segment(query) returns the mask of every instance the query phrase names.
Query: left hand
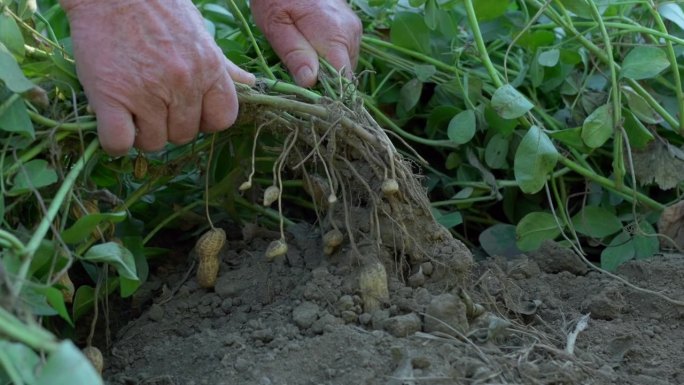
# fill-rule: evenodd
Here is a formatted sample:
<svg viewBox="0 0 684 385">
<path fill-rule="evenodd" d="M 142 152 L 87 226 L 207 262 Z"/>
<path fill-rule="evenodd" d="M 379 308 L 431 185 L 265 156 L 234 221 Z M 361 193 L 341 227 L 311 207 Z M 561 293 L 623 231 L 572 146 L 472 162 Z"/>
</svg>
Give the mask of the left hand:
<svg viewBox="0 0 684 385">
<path fill-rule="evenodd" d="M 357 62 L 362 31 L 362 23 L 344 0 L 251 0 L 251 9 L 256 23 L 293 76 L 297 84 L 304 87 L 310 87 L 316 83 L 319 67 L 318 56 L 325 58 L 336 68 L 344 71 L 344 75 L 350 77 Z"/>
</svg>

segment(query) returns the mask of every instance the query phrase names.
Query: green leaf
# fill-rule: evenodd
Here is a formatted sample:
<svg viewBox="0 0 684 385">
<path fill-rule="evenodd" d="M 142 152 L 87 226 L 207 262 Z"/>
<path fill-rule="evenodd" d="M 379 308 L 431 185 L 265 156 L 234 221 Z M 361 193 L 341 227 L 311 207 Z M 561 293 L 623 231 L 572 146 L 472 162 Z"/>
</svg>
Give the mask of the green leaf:
<svg viewBox="0 0 684 385">
<path fill-rule="evenodd" d="M 15 58 L 14 57 L 4 44 L 0 43 L 0 81 L 4 82 L 7 88 L 13 92 L 18 93 L 22 93 L 27 91 L 34 87 L 34 84 L 25 77 Z"/>
<path fill-rule="evenodd" d="M 19 195 L 31 191 L 31 188 L 38 189 L 55 183 L 58 179 L 56 172 L 49 166 L 47 161 L 40 159 L 34 159 L 20 167 L 13 181 L 13 185 L 7 195 Z"/>
<path fill-rule="evenodd" d="M 563 144 L 574 148 L 582 152 L 587 153 L 591 151 L 591 149 L 585 145 L 581 137 L 582 127 L 575 127 L 552 132 L 549 135 L 551 138 L 557 140 Z"/>
<path fill-rule="evenodd" d="M 440 12 L 440 10 L 435 0 L 428 0 L 425 6 L 424 17 L 425 23 L 429 29 L 433 31 L 437 28 L 438 24 L 438 19 Z"/>
<path fill-rule="evenodd" d="M 33 124 L 27 111 L 27 108 L 23 100 L 16 94 L 12 94 L 0 103 L 0 130 L 17 133 L 24 137 L 33 139 L 35 136 L 35 132 Z"/>
<path fill-rule="evenodd" d="M 463 222 L 462 218 L 462 214 L 458 211 L 449 213 L 444 213 L 439 210 L 433 209 L 433 213 L 437 222 L 443 226 L 448 229 L 459 225 Z"/>
<path fill-rule="evenodd" d="M 49 305 L 56 311 L 58 315 L 66 321 L 72 326 L 74 325 L 69 315 L 64 301 L 64 297 L 61 291 L 53 287 L 38 288 L 38 292 L 42 293 L 46 298 Z"/>
<path fill-rule="evenodd" d="M 437 72 L 436 67 L 432 65 L 419 64 L 414 66 L 414 74 L 416 75 L 417 79 L 421 81 L 421 82 L 425 82 L 429 81 L 432 76 Z"/>
<path fill-rule="evenodd" d="M 537 59 L 539 64 L 546 67 L 553 67 L 557 65 L 559 61 L 560 55 L 560 49 L 552 49 L 550 50 L 544 51 L 539 54 Z"/>
<path fill-rule="evenodd" d="M 426 53 L 430 53 L 430 30 L 425 23 L 424 19 L 420 14 L 408 12 L 400 12 L 395 15 L 390 28 L 390 41 L 398 46 L 416 51 L 417 52 Z"/>
<path fill-rule="evenodd" d="M 509 145 L 509 140 L 500 134 L 494 134 L 489 140 L 485 149 L 485 162 L 491 169 L 504 169 L 508 167 L 506 160 L 508 155 Z"/>
<path fill-rule="evenodd" d="M 623 86 L 621 88 L 622 92 L 626 99 L 630 110 L 643 122 L 649 124 L 660 124 L 664 120 L 646 101 L 643 97 L 635 92 L 631 87 Z"/>
<path fill-rule="evenodd" d="M 556 148 L 546 134 L 538 126 L 532 126 L 528 131 L 519 145 L 516 152 L 514 162 L 514 169 L 515 179 L 518 183 L 522 191 L 528 194 L 532 194 L 537 192 L 542 189 L 546 181 L 547 174 L 553 170 L 557 162 L 559 154 Z"/>
<path fill-rule="evenodd" d="M 634 255 L 637 260 L 641 260 L 650 258 L 656 254 L 659 250 L 659 242 L 656 231 L 650 223 L 644 221 L 640 221 L 639 224 L 640 231 L 633 236 L 633 244 L 635 252 Z"/>
<path fill-rule="evenodd" d="M 507 9 L 510 4 L 510 0 L 474 0 L 473 5 L 478 21 L 485 21 L 494 19 L 504 15 Z"/>
<path fill-rule="evenodd" d="M 654 137 L 650 130 L 643 125 L 630 110 L 623 110 L 624 122 L 624 127 L 630 146 L 634 149 L 644 149 L 650 142 L 654 140 Z"/>
<path fill-rule="evenodd" d="M 40 364 L 40 359 L 36 353 L 25 345 L 18 343 L 11 343 L 0 339 L 0 352 L 4 353 L 9 358 L 9 362 L 3 362 L 3 364 L 10 364 L 18 377 L 14 379 L 23 380 L 27 384 L 34 384 L 36 380 L 36 367 Z M 0 370 L 0 382 L 2 378 Z"/>
<path fill-rule="evenodd" d="M 505 119 L 515 119 L 521 117 L 535 106 L 512 86 L 510 84 L 506 84 L 495 91 L 494 95 L 492 96 L 491 103 L 492 106 L 501 117 Z"/>
<path fill-rule="evenodd" d="M 601 267 L 606 270 L 611 271 L 615 271 L 618 266 L 634 258 L 635 254 L 635 251 L 631 237 L 627 232 L 624 231 L 619 234 L 610 242 L 609 246 L 604 249 L 601 254 Z"/>
<path fill-rule="evenodd" d="M 405 112 L 409 111 L 415 107 L 420 99 L 422 91 L 422 83 L 418 79 L 414 78 L 405 83 L 400 90 L 400 94 L 398 104 L 398 109 Z"/>
<path fill-rule="evenodd" d="M 505 119 L 499 116 L 497 112 L 489 105 L 485 106 L 484 114 L 485 120 L 489 128 L 495 132 L 500 134 L 506 138 L 510 136 L 518 125 L 518 121 L 514 119 Z"/>
<path fill-rule="evenodd" d="M 474 137 L 476 130 L 476 117 L 473 110 L 464 110 L 457 114 L 450 120 L 447 133 L 450 140 L 457 144 L 464 144 L 469 142 Z"/>
<path fill-rule="evenodd" d="M 664 50 L 653 46 L 649 46 L 645 45 L 636 47 L 629 52 L 624 59 L 620 73 L 622 77 L 637 80 L 653 78 L 669 67 L 670 63 Z"/>
<path fill-rule="evenodd" d="M 23 59 L 25 52 L 24 39 L 20 29 L 14 19 L 4 12 L 0 12 L 0 43 L 4 44 L 8 48 L 10 52 L 17 56 L 18 58 Z"/>
<path fill-rule="evenodd" d="M 133 280 L 138 280 L 136 269 L 135 260 L 132 254 L 129 250 L 115 242 L 109 242 L 107 243 L 99 244 L 91 247 L 81 259 L 90 262 L 100 262 L 107 263 L 115 267 L 120 276 L 126 278 Z"/>
<path fill-rule="evenodd" d="M 682 9 L 681 5 L 679 5 L 674 2 L 670 3 L 665 2 L 658 6 L 658 11 L 662 17 L 678 25 L 680 29 L 684 30 L 684 12 Z"/>
<path fill-rule="evenodd" d="M 35 385 L 69 385 L 78 384 L 103 385 L 103 380 L 89 361 L 82 353 L 72 342 L 67 340 L 60 343 L 57 349 L 51 353 L 47 361 L 40 371 Z"/>
<path fill-rule="evenodd" d="M 603 238 L 619 231 L 623 228 L 622 224 L 616 215 L 602 207 L 588 205 L 582 208 L 571 220 L 577 232 L 590 237 L 597 238 Z"/>
<path fill-rule="evenodd" d="M 516 231 L 517 247 L 523 251 L 532 251 L 538 249 L 545 240 L 553 240 L 560 234 L 560 230 L 554 216 L 546 212 L 532 212 L 523 217 L 516 227 Z"/>
<path fill-rule="evenodd" d="M 580 17 L 589 19 L 593 18 L 591 7 L 587 2 L 587 0 L 561 0 L 562 5 L 571 12 Z"/>
<path fill-rule="evenodd" d="M 69 244 L 74 244 L 82 241 L 88 238 L 101 222 L 108 221 L 114 223 L 118 223 L 124 220 L 127 215 L 125 211 L 120 212 L 108 213 L 95 213 L 86 215 L 77 220 L 71 227 L 63 231 L 61 235 L 63 241 Z"/>
<path fill-rule="evenodd" d="M 507 258 L 516 256 L 523 253 L 518 247 L 516 241 L 516 226 L 508 224 L 497 224 L 488 228 L 481 233 L 479 237 L 479 244 L 490 257 L 503 257 Z"/>
<path fill-rule="evenodd" d="M 82 316 L 88 312 L 92 309 L 94 302 L 95 289 L 93 287 L 86 285 L 82 285 L 77 288 L 74 296 L 72 310 L 73 316 L 73 320 L 76 321 Z"/>
<path fill-rule="evenodd" d="M 612 136 L 614 123 L 613 120 L 613 112 L 612 105 L 608 104 L 604 104 L 592 112 L 585 120 L 583 124 L 581 133 L 582 139 L 587 146 L 591 148 L 596 148 L 600 147 Z"/>
</svg>

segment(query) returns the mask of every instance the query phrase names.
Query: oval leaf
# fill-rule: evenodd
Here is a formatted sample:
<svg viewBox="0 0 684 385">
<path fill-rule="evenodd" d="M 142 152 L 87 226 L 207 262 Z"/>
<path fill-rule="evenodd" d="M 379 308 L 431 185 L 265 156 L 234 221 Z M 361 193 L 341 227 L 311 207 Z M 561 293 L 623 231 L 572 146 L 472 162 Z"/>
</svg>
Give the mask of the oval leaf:
<svg viewBox="0 0 684 385">
<path fill-rule="evenodd" d="M 405 112 L 410 110 L 415 107 L 419 100 L 422 92 L 422 83 L 419 79 L 414 78 L 405 83 L 400 90 L 400 94 L 398 104 L 399 109 Z"/>
<path fill-rule="evenodd" d="M 546 212 L 532 212 L 523 217 L 516 227 L 516 231 L 517 247 L 522 251 L 532 251 L 538 249 L 545 240 L 553 240 L 560 234 L 560 230 L 554 216 Z"/>
<path fill-rule="evenodd" d="M 62 341 L 55 351 L 51 353 L 47 361 L 43 367 L 35 384 L 38 385 L 61 385 L 84 384 L 100 385 L 103 384 L 103 380 L 89 361 L 75 345 L 70 341 Z"/>
<path fill-rule="evenodd" d="M 539 54 L 538 59 L 538 63 L 543 66 L 548 67 L 554 67 L 559 62 L 560 54 L 560 49 L 552 49 L 543 52 Z"/>
<path fill-rule="evenodd" d="M 596 148 L 600 147 L 611 137 L 613 130 L 613 125 L 612 106 L 609 104 L 604 104 L 592 112 L 584 121 L 581 134 L 582 139 L 587 146 L 591 148 Z"/>
<path fill-rule="evenodd" d="M 614 237 L 609 246 L 604 249 L 601 254 L 601 267 L 606 270 L 611 271 L 615 271 L 618 266 L 634 258 L 635 254 L 634 246 L 630 236 L 627 232 L 624 231 Z"/>
<path fill-rule="evenodd" d="M 507 84 L 496 90 L 491 100 L 491 104 L 498 114 L 505 119 L 515 119 L 520 117 L 532 109 L 534 105 L 511 85 Z"/>
<path fill-rule="evenodd" d="M 522 251 L 517 247 L 516 240 L 516 227 L 509 224 L 497 224 L 490 227 L 481 233 L 479 237 L 479 241 L 481 246 L 490 257 L 501 257 L 510 258 L 522 254 Z"/>
<path fill-rule="evenodd" d="M 637 80 L 653 78 L 671 65 L 664 50 L 653 46 L 640 46 L 631 50 L 624 59 L 620 73 L 622 77 Z"/>
<path fill-rule="evenodd" d="M 684 12 L 682 9 L 681 5 L 676 4 L 675 2 L 667 3 L 666 2 L 658 6 L 658 11 L 661 15 L 665 19 L 669 20 L 679 26 L 684 31 Z"/>
<path fill-rule="evenodd" d="M 81 259 L 91 262 L 100 262 L 107 263 L 115 267 L 120 276 L 126 278 L 133 280 L 138 280 L 136 272 L 136 266 L 134 257 L 130 251 L 124 247 L 114 242 L 105 243 L 96 245 L 90 248 Z"/>
<path fill-rule="evenodd" d="M 31 189 L 38 189 L 52 184 L 58 181 L 58 177 L 53 168 L 49 167 L 48 162 L 42 159 L 34 159 L 23 165 L 23 170 L 20 168 L 14 179 L 12 188 L 8 193 L 8 195 L 19 195 L 31 191 Z"/>
<path fill-rule="evenodd" d="M 603 208 L 595 206 L 586 206 L 571 219 L 571 220 L 577 232 L 595 238 L 603 238 L 619 231 L 623 228 L 622 224 L 616 215 Z"/>
<path fill-rule="evenodd" d="M 536 126 L 532 126 L 527 133 L 519 145 L 514 160 L 514 169 L 515 179 L 523 192 L 530 194 L 538 192 L 545 184 L 547 174 L 553 170 L 557 162 L 558 156 L 557 150 L 547 135 L 540 129 Z"/>
<path fill-rule="evenodd" d="M 456 115 L 450 120 L 447 133 L 450 140 L 457 144 L 464 144 L 469 142 L 474 137 L 476 130 L 476 117 L 474 111 L 470 110 L 464 110 Z"/>
<path fill-rule="evenodd" d="M 508 155 L 509 145 L 509 140 L 500 134 L 496 134 L 490 138 L 485 149 L 485 162 L 490 168 L 497 169 L 503 169 L 508 167 L 506 160 Z"/>
<path fill-rule="evenodd" d="M 26 78 L 11 52 L 6 48 L 4 44 L 0 43 L 0 81 L 4 82 L 6 87 L 13 92 L 18 93 L 23 93 L 33 88 L 34 84 Z"/>
<path fill-rule="evenodd" d="M 126 217 L 126 211 L 110 213 L 95 213 L 86 215 L 77 220 L 71 227 L 63 231 L 61 235 L 63 241 L 69 244 L 74 244 L 82 241 L 88 238 L 98 225 L 104 221 L 109 221 L 113 223 L 117 223 L 123 221 Z"/>
</svg>

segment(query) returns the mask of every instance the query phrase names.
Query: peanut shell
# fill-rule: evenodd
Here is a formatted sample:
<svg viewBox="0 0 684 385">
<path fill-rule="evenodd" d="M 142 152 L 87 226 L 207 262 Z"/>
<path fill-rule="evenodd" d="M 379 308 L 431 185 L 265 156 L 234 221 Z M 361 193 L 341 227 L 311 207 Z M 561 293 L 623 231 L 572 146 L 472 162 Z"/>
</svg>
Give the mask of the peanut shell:
<svg viewBox="0 0 684 385">
<path fill-rule="evenodd" d="M 104 363 L 103 355 L 99 349 L 93 346 L 87 346 L 81 351 L 84 355 L 91 363 L 100 375 L 102 374 Z"/>
</svg>

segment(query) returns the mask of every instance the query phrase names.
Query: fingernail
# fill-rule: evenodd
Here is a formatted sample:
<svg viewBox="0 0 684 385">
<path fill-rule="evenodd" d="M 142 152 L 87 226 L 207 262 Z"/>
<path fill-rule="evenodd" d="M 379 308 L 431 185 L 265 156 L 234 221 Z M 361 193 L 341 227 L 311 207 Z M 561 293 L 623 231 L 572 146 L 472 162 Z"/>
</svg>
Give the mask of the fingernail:
<svg viewBox="0 0 684 385">
<path fill-rule="evenodd" d="M 295 74 L 295 80 L 297 84 L 304 86 L 309 86 L 313 82 L 315 75 L 313 71 L 310 67 L 305 65 L 299 68 L 299 69 Z"/>
</svg>

